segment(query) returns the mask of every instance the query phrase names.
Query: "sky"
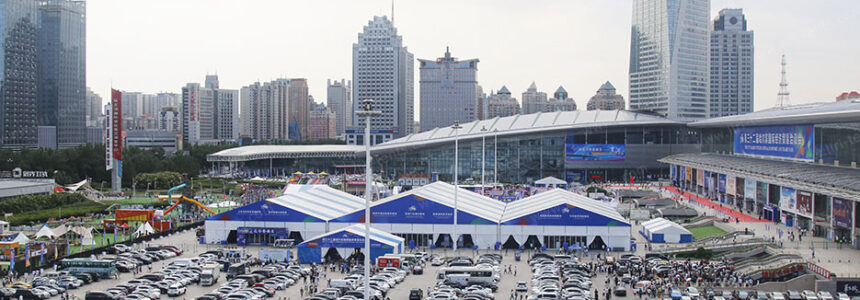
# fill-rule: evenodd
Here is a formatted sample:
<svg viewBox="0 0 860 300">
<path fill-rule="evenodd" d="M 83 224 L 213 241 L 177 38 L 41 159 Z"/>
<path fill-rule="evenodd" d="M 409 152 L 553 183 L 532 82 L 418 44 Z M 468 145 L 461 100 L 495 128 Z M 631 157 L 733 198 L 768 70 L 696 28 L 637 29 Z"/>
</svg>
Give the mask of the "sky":
<svg viewBox="0 0 860 300">
<path fill-rule="evenodd" d="M 376 15 L 391 15 L 391 0 L 329 0 L 325 1 L 257 0 L 87 0 L 87 84 L 107 102 L 110 88 L 146 93 L 167 92 L 181 93 L 181 87 L 190 82 L 203 83 L 206 74 L 218 74 L 221 88 L 238 89 L 258 81 L 264 82 L 279 78 L 307 78 L 310 91 L 318 103 L 326 99 L 326 79 L 352 79 L 352 46 L 363 27 Z M 486 94 L 505 85 L 517 99 L 534 80 L 539 90 L 551 95 L 561 84 L 582 109 L 601 84 L 609 80 L 627 100 L 631 12 L 631 0 L 472 0 L 397 0 L 394 6 L 394 23 L 406 46 L 419 59 L 441 58 L 447 45 L 453 56 L 462 59 L 479 58 L 478 80 Z M 787 56 L 787 75 L 792 104 L 831 101 L 843 91 L 860 90 L 860 40 L 856 39 L 856 23 L 852 14 L 839 12 L 860 11 L 860 1 L 826 0 L 811 2 L 798 0 L 711 0 L 711 20 L 724 8 L 743 8 L 748 21 L 748 29 L 755 31 L 755 111 L 774 107 L 780 79 L 780 55 Z M 416 63 L 415 77 L 416 121 L 420 114 L 418 68 Z"/>
</svg>

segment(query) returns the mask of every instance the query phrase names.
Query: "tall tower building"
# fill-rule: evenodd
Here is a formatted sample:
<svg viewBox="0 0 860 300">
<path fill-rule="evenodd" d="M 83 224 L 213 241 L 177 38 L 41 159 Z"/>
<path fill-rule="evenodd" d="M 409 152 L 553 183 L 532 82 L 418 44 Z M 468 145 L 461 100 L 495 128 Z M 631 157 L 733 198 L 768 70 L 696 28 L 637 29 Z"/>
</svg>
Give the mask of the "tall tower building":
<svg viewBox="0 0 860 300">
<path fill-rule="evenodd" d="M 710 51 L 710 0 L 633 0 L 633 8 L 629 73 L 630 109 L 653 111 L 676 120 L 697 120 L 709 117 Z"/>
<path fill-rule="evenodd" d="M 4 0 L 0 6 L 0 41 L 4 41 L 0 50 L 0 146 L 7 147 L 36 147 L 38 140 L 37 128 L 39 124 L 37 98 L 37 16 L 37 2 L 32 0 Z"/>
<path fill-rule="evenodd" d="M 554 93 L 553 97 L 548 100 L 542 112 L 568 111 L 573 111 L 577 110 L 577 106 L 575 100 L 568 96 L 568 92 L 560 85 Z"/>
<path fill-rule="evenodd" d="M 420 71 L 420 87 L 421 119 L 420 126 L 421 132 L 435 128 L 450 126 L 456 121 L 463 123 L 470 122 L 476 119 L 476 105 L 477 81 L 476 76 L 478 59 L 472 59 L 461 61 L 451 56 L 447 48 L 444 56 L 434 60 L 419 59 Z"/>
<path fill-rule="evenodd" d="M 39 12 L 40 26 L 38 32 L 38 94 L 39 122 L 41 126 L 56 126 L 56 139 L 58 148 L 70 148 L 86 142 L 86 10 L 84 1 L 56 0 L 40 1 Z"/>
<path fill-rule="evenodd" d="M 713 23 L 713 29 L 711 33 L 710 82 L 710 117 L 718 117 L 749 113 L 754 110 L 754 32 L 747 29 L 747 21 L 741 9 L 722 9 Z"/>
<path fill-rule="evenodd" d="M 307 80 L 303 78 L 290 79 L 290 83 L 288 89 L 289 94 L 288 111 L 290 123 L 289 124 L 289 138 L 293 140 L 304 140 L 308 138 L 309 115 L 309 100 Z"/>
<path fill-rule="evenodd" d="M 516 98 L 511 97 L 510 91 L 504 86 L 495 94 L 491 93 L 486 100 L 486 119 L 490 119 L 498 117 L 505 117 L 520 114 L 520 105 Z"/>
<path fill-rule="evenodd" d="M 290 79 L 278 79 L 262 84 L 258 82 L 240 89 L 241 107 L 241 136 L 251 138 L 258 141 L 272 141 L 289 139 L 289 124 L 292 123 L 289 118 L 289 109 L 290 95 L 289 91 Z"/>
<path fill-rule="evenodd" d="M 336 128 L 335 133 L 336 136 L 343 136 L 345 132 L 345 128 L 352 125 L 353 105 L 351 95 L 351 81 L 348 82 L 343 79 L 333 82 L 329 79 L 327 83 L 327 106 L 335 115 Z"/>
<path fill-rule="evenodd" d="M 86 120 L 87 126 L 100 127 L 104 125 L 98 122 L 99 118 L 102 114 L 102 98 L 88 87 L 86 89 Z"/>
<path fill-rule="evenodd" d="M 213 75 L 206 74 L 208 75 L 205 76 L 204 87 L 207 88 L 212 89 L 216 89 L 220 88 L 219 80 L 217 74 Z"/>
<path fill-rule="evenodd" d="M 188 83 L 182 89 L 182 139 L 192 144 L 202 144 L 236 140 L 239 135 L 240 126 L 239 121 L 239 96 L 237 90 L 220 89 L 201 87 L 200 83 Z"/>
<path fill-rule="evenodd" d="M 353 111 L 359 110 L 363 99 L 374 99 L 374 110 L 380 111 L 381 115 L 373 118 L 371 125 L 373 132 L 373 144 L 379 143 L 392 138 L 408 135 L 412 133 L 414 120 L 414 57 L 403 44 L 402 37 L 397 35 L 397 31 L 392 22 L 386 17 L 375 16 L 363 29 L 358 35 L 358 42 L 353 44 Z M 351 131 L 352 138 L 348 137 L 348 141 L 358 142 L 365 126 L 365 119 L 353 116 L 353 123 L 355 130 Z"/>
<path fill-rule="evenodd" d="M 536 86 L 535 82 L 532 82 L 526 91 L 527 92 L 522 93 L 522 114 L 530 114 L 545 111 L 547 104 L 547 94 L 544 92 L 538 92 Z"/>
</svg>

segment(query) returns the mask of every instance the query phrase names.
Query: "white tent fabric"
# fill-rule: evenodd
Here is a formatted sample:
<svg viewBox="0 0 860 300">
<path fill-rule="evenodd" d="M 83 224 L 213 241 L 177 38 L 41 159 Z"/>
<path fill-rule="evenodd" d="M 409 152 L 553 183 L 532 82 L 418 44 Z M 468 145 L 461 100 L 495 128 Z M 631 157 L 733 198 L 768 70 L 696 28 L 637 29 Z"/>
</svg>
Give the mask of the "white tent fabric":
<svg viewBox="0 0 860 300">
<path fill-rule="evenodd" d="M 77 183 L 69 185 L 66 185 L 64 188 L 70 191 L 77 191 L 80 187 L 84 186 L 87 182 L 87 180 L 86 179 Z"/>
<path fill-rule="evenodd" d="M 282 196 L 266 200 L 268 201 L 318 218 L 327 221 L 340 217 L 348 213 L 364 208 L 365 204 L 364 199 L 335 189 L 325 185 L 298 185 L 292 184 L 287 186 Z"/>
<path fill-rule="evenodd" d="M 223 202 L 219 202 L 208 205 L 207 207 L 212 208 L 232 207 L 238 206 L 238 203 L 233 201 L 221 201 Z"/>
<path fill-rule="evenodd" d="M 61 225 L 53 229 L 53 232 L 56 237 L 60 237 L 64 235 L 69 231 L 68 227 L 64 224 Z"/>
<path fill-rule="evenodd" d="M 569 184 L 566 181 L 550 176 L 539 180 L 535 181 L 535 185 L 547 185 L 545 186 L 554 185 L 565 185 Z"/>
<path fill-rule="evenodd" d="M 153 227 L 148 223 L 150 222 L 143 222 L 138 228 L 133 235 L 138 236 L 151 234 L 156 232 L 155 231 Z"/>
<path fill-rule="evenodd" d="M 46 237 L 52 239 L 56 238 L 55 234 L 47 225 L 43 225 L 40 229 L 35 235 L 35 238 L 38 239 L 42 237 Z"/>
<path fill-rule="evenodd" d="M 91 230 L 87 230 L 89 231 L 85 231 L 82 237 L 82 245 L 86 245 L 90 246 L 91 245 L 95 245 L 95 240 L 94 235 L 93 235 Z"/>
<path fill-rule="evenodd" d="M 654 234 L 663 234 L 663 241 L 669 243 L 677 243 L 681 242 L 681 235 L 693 235 L 690 231 L 678 224 L 669 220 L 662 218 L 657 218 L 643 223 L 643 233 L 648 239 L 653 241 Z"/>
<path fill-rule="evenodd" d="M 404 239 L 400 237 L 372 227 L 370 229 L 370 238 L 373 240 L 393 247 L 399 251 L 402 251 L 403 247 L 405 246 Z M 339 230 L 329 232 L 305 239 L 304 243 L 322 238 L 326 236 L 335 235 L 341 232 L 347 232 L 361 236 L 367 237 L 367 232 L 364 224 L 356 224 L 351 226 L 343 228 Z"/>
<path fill-rule="evenodd" d="M 467 190 L 459 187 L 457 198 L 457 205 L 458 211 L 462 211 L 493 222 L 498 222 L 505 210 L 505 204 L 494 199 Z M 382 205 L 388 202 L 397 200 L 408 195 L 415 195 L 452 208 L 455 206 L 454 199 L 454 186 L 445 182 L 438 181 L 433 183 L 374 202 L 372 206 Z"/>
<path fill-rule="evenodd" d="M 583 209 L 615 220 L 624 224 L 629 224 L 615 209 L 603 202 L 591 199 L 575 193 L 559 189 L 555 189 L 519 200 L 508 203 L 505 209 L 504 214 L 501 218 L 501 222 L 505 222 L 543 210 L 563 204 L 570 204 Z"/>
<path fill-rule="evenodd" d="M 9 237 L 7 242 L 13 243 L 16 242 L 20 245 L 22 245 L 26 244 L 30 242 L 30 240 L 25 234 L 21 233 L 16 233 Z"/>
</svg>

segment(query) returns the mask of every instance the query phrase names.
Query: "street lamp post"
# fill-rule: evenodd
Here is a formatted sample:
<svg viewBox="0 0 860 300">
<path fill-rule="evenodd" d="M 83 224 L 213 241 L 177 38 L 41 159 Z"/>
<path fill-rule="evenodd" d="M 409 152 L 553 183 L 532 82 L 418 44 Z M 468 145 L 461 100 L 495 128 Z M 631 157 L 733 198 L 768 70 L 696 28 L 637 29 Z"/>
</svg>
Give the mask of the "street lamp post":
<svg viewBox="0 0 860 300">
<path fill-rule="evenodd" d="M 482 136 L 482 147 L 481 174 L 481 184 L 482 182 L 481 191 L 481 196 L 485 195 L 485 134 L 487 130 L 486 126 L 482 126 L 481 131 L 480 129 Z"/>
<path fill-rule="evenodd" d="M 372 116 L 380 115 L 381 112 L 372 110 L 373 100 L 371 99 L 362 100 L 363 106 L 363 111 L 357 111 L 356 115 L 365 117 L 365 131 L 364 138 L 366 163 L 365 168 L 366 177 L 365 198 L 365 219 L 364 270 L 364 299 L 370 299 L 370 289 L 369 282 L 370 276 L 369 272 L 370 268 L 370 208 L 370 204 L 372 200 L 371 184 L 372 180 L 372 176 L 370 148 L 370 125 Z"/>
<path fill-rule="evenodd" d="M 452 128 L 455 133 L 455 147 L 454 176 L 453 180 L 454 186 L 454 201 L 453 230 L 454 236 L 452 237 L 454 240 L 454 250 L 455 256 L 458 252 L 458 248 L 459 236 L 457 228 L 458 222 L 457 218 L 458 216 L 458 161 L 459 144 L 458 146 L 459 131 L 458 130 L 463 127 L 459 125 L 459 121 L 455 120 Z"/>
<path fill-rule="evenodd" d="M 497 137 L 498 129 L 493 129 L 494 135 L 494 184 L 498 184 L 498 179 L 497 160 L 498 162 L 497 153 Z"/>
</svg>

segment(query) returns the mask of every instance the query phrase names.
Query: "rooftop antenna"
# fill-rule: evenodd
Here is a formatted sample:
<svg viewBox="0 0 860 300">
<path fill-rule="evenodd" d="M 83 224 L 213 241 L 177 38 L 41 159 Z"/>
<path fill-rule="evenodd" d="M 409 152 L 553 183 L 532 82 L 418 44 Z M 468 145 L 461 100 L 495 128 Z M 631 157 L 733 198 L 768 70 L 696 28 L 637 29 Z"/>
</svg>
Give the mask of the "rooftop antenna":
<svg viewBox="0 0 860 300">
<path fill-rule="evenodd" d="M 790 100 L 789 96 L 790 94 L 788 90 L 788 83 L 786 77 L 786 61 L 785 56 L 783 53 L 781 63 L 781 80 L 779 84 L 779 89 L 777 101 L 777 107 L 785 107 L 790 105 Z"/>
<path fill-rule="evenodd" d="M 393 26 L 394 23 L 394 0 L 392 0 L 391 3 L 391 22 Z"/>
</svg>

